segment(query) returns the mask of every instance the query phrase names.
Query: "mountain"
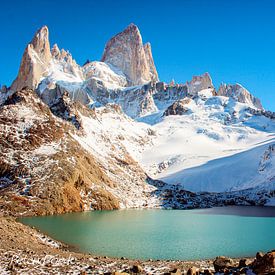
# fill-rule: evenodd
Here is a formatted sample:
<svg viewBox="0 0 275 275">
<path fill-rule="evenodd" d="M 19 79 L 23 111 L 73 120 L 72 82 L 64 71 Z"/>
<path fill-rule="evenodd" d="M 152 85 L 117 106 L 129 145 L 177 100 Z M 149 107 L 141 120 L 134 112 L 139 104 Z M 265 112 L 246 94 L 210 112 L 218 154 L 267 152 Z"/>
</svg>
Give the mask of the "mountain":
<svg viewBox="0 0 275 275">
<path fill-rule="evenodd" d="M 40 81 L 41 77 L 43 77 L 46 73 L 50 64 L 51 58 L 50 46 L 49 41 L 49 33 L 48 29 L 45 25 L 44 27 L 37 31 L 32 40 L 27 46 L 24 52 L 22 60 L 20 66 L 18 75 L 16 79 L 12 84 L 11 89 L 14 90 L 20 90 L 24 87 L 27 86 L 31 88 L 36 88 Z"/>
<path fill-rule="evenodd" d="M 158 81 L 158 75 L 154 63 L 152 55 L 151 48 L 150 44 L 143 45 L 142 38 L 139 30 L 137 26 L 131 23 L 124 31 L 118 34 L 111 39 L 107 44 L 104 50 L 103 56 L 101 61 L 110 64 L 119 69 L 125 74 L 128 80 L 130 86 L 139 85 L 144 84 L 151 81 Z"/>
<path fill-rule="evenodd" d="M 274 151 L 275 113 L 263 109 L 260 100 L 239 84 L 222 84 L 216 91 L 209 73 L 196 76 L 182 84 L 160 82 L 154 62 L 150 43 L 144 44 L 138 27 L 131 23 L 126 29 L 107 42 L 101 61 L 88 61 L 82 66 L 78 65 L 69 52 L 54 45 L 50 49 L 49 32 L 46 26 L 37 31 L 24 52 L 17 77 L 9 88 L 3 86 L 0 91 L 0 164 L 0 206 L 3 212 L 18 215 L 59 213 L 92 209 L 111 209 L 137 207 L 189 208 L 219 206 L 230 204 L 249 205 L 273 205 L 275 200 L 275 155 Z"/>
</svg>

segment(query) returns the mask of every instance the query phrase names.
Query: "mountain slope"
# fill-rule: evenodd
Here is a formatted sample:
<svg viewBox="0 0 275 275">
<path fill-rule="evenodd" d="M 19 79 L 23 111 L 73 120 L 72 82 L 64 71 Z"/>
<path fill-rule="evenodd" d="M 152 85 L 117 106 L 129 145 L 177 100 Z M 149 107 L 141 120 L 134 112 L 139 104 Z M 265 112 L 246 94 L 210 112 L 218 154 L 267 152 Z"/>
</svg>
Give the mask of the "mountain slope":
<svg viewBox="0 0 275 275">
<path fill-rule="evenodd" d="M 269 186 L 275 188 L 274 172 L 260 170 L 260 163 L 268 147 L 275 144 L 275 124 L 273 120 L 263 116 L 253 116 L 249 105 L 237 102 L 231 98 L 209 95 L 205 89 L 197 99 L 186 100 L 181 110 L 174 109 L 174 113 L 158 119 L 152 127 L 157 136 L 153 146 L 143 152 L 142 163 L 144 168 L 151 176 L 169 183 L 184 185 L 187 190 L 196 191 L 222 192 L 236 190 L 240 190 L 260 186 Z"/>
</svg>

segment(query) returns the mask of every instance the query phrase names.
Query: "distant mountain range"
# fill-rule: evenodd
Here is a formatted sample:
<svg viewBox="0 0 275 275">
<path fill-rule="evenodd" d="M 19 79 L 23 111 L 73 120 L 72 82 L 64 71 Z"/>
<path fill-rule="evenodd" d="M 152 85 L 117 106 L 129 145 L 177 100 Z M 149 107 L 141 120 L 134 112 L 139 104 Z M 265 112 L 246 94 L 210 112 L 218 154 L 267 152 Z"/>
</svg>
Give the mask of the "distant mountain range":
<svg viewBox="0 0 275 275">
<path fill-rule="evenodd" d="M 144 44 L 138 27 L 131 23 L 125 30 L 116 35 L 107 42 L 101 61 L 88 61 L 82 66 L 78 65 L 69 52 L 54 45 L 50 48 L 49 29 L 45 26 L 38 30 L 24 52 L 17 77 L 10 87 L 2 86 L 0 94 L 0 194 L 0 207 L 4 212 L 16 215 L 47 214 L 94 209 L 113 209 L 135 207 L 191 208 L 233 204 L 244 205 L 275 205 L 275 113 L 263 109 L 261 102 L 240 84 L 221 84 L 218 89 L 214 88 L 210 75 L 206 73 L 182 84 L 161 82 L 155 66 L 150 43 Z"/>
</svg>

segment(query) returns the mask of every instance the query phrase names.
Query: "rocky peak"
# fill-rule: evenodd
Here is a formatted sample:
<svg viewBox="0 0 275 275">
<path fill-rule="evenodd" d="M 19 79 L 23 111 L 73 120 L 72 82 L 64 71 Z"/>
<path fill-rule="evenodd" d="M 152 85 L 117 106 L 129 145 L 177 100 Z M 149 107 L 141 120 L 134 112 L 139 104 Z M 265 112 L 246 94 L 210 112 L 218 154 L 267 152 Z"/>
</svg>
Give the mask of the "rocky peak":
<svg viewBox="0 0 275 275">
<path fill-rule="evenodd" d="M 151 48 L 149 44 L 145 46 L 143 44 L 141 35 L 139 30 L 137 26 L 131 23 L 126 29 L 113 37 L 109 41 L 106 45 L 103 54 L 102 61 L 108 63 L 117 68 L 121 70 L 127 77 L 129 82 L 129 86 L 134 85 L 140 85 L 152 81 L 156 81 L 158 78 L 157 74 L 152 57 Z"/>
<path fill-rule="evenodd" d="M 50 46 L 49 39 L 49 32 L 47 27 L 44 26 L 36 32 L 31 42 L 27 46 L 24 52 L 22 60 L 20 66 L 18 76 L 12 84 L 11 89 L 14 91 L 20 90 L 24 87 L 28 87 L 34 89 L 36 88 L 39 83 L 41 78 L 46 72 L 48 68 L 51 58 Z"/>
<path fill-rule="evenodd" d="M 200 76 L 193 76 L 191 81 L 186 83 L 186 84 L 188 88 L 188 93 L 193 96 L 198 95 L 198 92 L 205 89 L 214 89 L 214 88 L 211 77 L 210 76 L 207 72 Z"/>
<path fill-rule="evenodd" d="M 60 55 L 60 50 L 57 44 L 54 44 L 51 50 L 52 57 L 58 59 Z"/>
<path fill-rule="evenodd" d="M 36 32 L 30 44 L 31 45 L 32 45 L 34 50 L 43 61 L 48 62 L 50 61 L 51 57 L 50 47 L 49 38 L 49 31 L 47 26 L 44 26 Z"/>
<path fill-rule="evenodd" d="M 249 91 L 239 84 L 228 84 L 222 83 L 219 88 L 217 94 L 217 95 L 222 96 L 231 97 L 238 101 L 239 102 L 248 104 L 252 105 L 258 109 L 263 109 L 262 105 L 259 99 L 253 96 Z"/>
<path fill-rule="evenodd" d="M 144 45 L 144 49 L 148 65 L 149 65 L 149 69 L 151 74 L 151 80 L 156 82 L 159 81 L 158 76 L 158 75 L 154 62 L 152 54 L 151 45 L 149 42 L 145 44 Z"/>
</svg>

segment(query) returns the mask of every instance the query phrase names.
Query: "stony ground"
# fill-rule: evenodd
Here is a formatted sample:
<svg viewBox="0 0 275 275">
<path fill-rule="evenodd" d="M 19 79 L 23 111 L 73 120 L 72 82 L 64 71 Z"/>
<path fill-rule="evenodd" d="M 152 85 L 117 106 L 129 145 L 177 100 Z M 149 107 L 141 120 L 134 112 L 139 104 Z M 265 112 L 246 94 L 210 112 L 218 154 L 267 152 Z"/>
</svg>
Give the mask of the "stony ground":
<svg viewBox="0 0 275 275">
<path fill-rule="evenodd" d="M 17 222 L 14 218 L 4 217 L 0 217 L 0 274 L 112 274 L 116 275 L 123 274 L 132 274 L 136 273 L 147 274 L 212 274 L 215 272 L 213 260 L 189 261 L 152 261 L 154 260 L 141 261 L 103 257 L 98 257 L 91 255 L 74 252 L 73 249 L 46 236 L 34 229 Z M 218 260 L 224 265 L 238 266 L 240 259 L 227 260 L 222 258 Z M 244 269 L 240 272 L 235 274 L 245 274 L 247 269 Z M 254 259 L 246 259 L 246 264 L 251 263 Z"/>
</svg>

